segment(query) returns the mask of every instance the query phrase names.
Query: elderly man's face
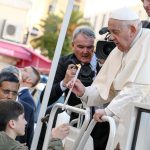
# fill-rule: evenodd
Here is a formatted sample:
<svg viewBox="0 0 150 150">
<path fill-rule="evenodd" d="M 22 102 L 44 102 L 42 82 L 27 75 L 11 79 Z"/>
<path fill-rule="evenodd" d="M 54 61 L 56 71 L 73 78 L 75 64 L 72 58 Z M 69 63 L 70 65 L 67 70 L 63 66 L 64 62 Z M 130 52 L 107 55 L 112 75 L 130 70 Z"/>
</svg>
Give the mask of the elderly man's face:
<svg viewBox="0 0 150 150">
<path fill-rule="evenodd" d="M 148 16 L 150 17 L 150 0 L 140 0 L 143 2 L 143 6 Z"/>
<path fill-rule="evenodd" d="M 19 87 L 19 83 L 12 82 L 8 81 L 3 81 L 1 85 L 0 86 L 0 100 L 10 100 L 8 99 L 12 100 L 16 100 L 18 93 Z"/>
<path fill-rule="evenodd" d="M 30 76 L 31 74 L 32 76 L 33 71 L 31 67 L 26 67 L 19 69 L 21 70 L 22 80 L 25 81 L 26 81 L 26 78 L 27 80 Z"/>
<path fill-rule="evenodd" d="M 111 34 L 111 37 L 110 37 L 114 42 L 120 51 L 126 52 L 127 51 L 130 49 L 130 46 L 132 42 L 135 35 L 135 33 L 134 35 L 135 31 L 132 31 L 131 27 L 129 25 L 125 25 L 125 22 L 123 25 L 122 21 L 121 21 L 114 19 L 109 19 L 108 26 L 108 28 Z"/>
<path fill-rule="evenodd" d="M 94 38 L 89 37 L 83 34 L 79 34 L 74 40 L 72 43 L 73 51 L 77 58 L 77 59 L 83 63 L 89 63 L 91 60 L 93 55 L 94 49 Z"/>
<path fill-rule="evenodd" d="M 24 82 L 28 82 L 29 83 L 30 81 L 31 85 L 33 83 L 34 75 L 32 67 L 26 67 L 19 69 L 21 70 L 22 80 Z"/>
</svg>

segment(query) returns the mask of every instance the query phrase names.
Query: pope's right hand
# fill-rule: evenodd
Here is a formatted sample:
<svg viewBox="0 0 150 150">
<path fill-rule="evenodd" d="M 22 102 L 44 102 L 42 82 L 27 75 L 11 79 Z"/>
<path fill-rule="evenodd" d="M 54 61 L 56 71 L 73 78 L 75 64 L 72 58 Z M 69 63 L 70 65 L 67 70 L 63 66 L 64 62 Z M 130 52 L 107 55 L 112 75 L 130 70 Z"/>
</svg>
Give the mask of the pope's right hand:
<svg viewBox="0 0 150 150">
<path fill-rule="evenodd" d="M 72 87 L 72 91 L 75 95 L 76 93 L 76 96 L 80 97 L 83 96 L 83 95 L 85 91 L 85 87 L 78 78 L 75 82 L 74 82 L 73 78 L 70 82 L 68 82 L 67 86 L 66 84 L 67 88 L 71 89 Z"/>
</svg>

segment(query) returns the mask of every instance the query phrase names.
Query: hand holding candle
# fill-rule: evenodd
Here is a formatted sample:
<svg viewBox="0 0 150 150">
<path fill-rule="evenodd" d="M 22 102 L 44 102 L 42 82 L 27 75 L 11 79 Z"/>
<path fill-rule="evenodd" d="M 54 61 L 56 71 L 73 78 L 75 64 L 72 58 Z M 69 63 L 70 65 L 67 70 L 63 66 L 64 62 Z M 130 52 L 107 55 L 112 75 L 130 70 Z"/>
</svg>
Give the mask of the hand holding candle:
<svg viewBox="0 0 150 150">
<path fill-rule="evenodd" d="M 81 65 L 79 64 L 75 65 L 77 66 L 77 71 L 74 78 L 73 79 L 72 87 L 69 91 L 65 100 L 64 105 L 62 109 L 64 109 L 67 103 L 72 90 L 75 82 L 77 78 L 81 68 Z"/>
</svg>

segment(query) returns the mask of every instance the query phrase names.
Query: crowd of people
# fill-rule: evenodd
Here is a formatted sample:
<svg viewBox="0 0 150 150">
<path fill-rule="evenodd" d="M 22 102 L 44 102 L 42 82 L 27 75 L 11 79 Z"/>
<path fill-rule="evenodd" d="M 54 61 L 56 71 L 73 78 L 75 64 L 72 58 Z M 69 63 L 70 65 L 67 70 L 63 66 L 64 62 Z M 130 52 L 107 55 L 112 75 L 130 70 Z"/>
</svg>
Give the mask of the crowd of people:
<svg viewBox="0 0 150 150">
<path fill-rule="evenodd" d="M 114 42 L 116 46 L 109 55 L 101 68 L 97 60 L 94 50 L 95 33 L 91 27 L 85 26 L 78 26 L 73 33 L 72 40 L 72 54 L 67 55 L 60 58 L 49 99 L 48 106 L 54 103 L 61 97 L 63 93 L 68 94 L 69 89 L 73 89 L 67 103 L 72 106 L 80 105 L 83 109 L 87 106 L 89 106 L 91 111 L 91 119 L 94 118 L 97 122 L 91 134 L 93 141 L 94 150 L 105 150 L 107 143 L 109 132 L 109 125 L 107 122 L 103 122 L 102 116 L 106 115 L 114 118 L 117 125 L 121 122 L 124 126 L 124 121 L 128 114 L 130 107 L 128 107 L 133 101 L 149 104 L 150 82 L 150 73 L 149 69 L 150 61 L 150 55 L 149 46 L 150 34 L 149 25 L 142 27 L 142 22 L 137 14 L 129 8 L 125 7 L 113 11 L 109 16 L 108 25 L 108 29 L 110 33 L 110 39 Z M 34 119 L 36 107 L 33 97 L 31 94 L 30 89 L 36 86 L 40 80 L 40 75 L 37 69 L 33 67 L 18 68 L 14 66 L 10 66 L 0 70 L 0 150 L 12 150 L 10 149 L 19 150 L 23 150 L 30 149 L 34 132 L 34 125 L 35 121 Z M 62 140 L 69 134 L 69 124 L 64 124 L 52 128 L 52 139 L 49 141 L 48 150 L 63 150 Z M 114 146 L 114 150 L 122 150 L 123 139 L 122 139 L 118 129 L 117 131 Z M 43 125 L 37 149 L 40 150 L 42 149 L 46 127 L 43 123 Z M 150 16 L 150 0 L 142 0 L 144 9 L 145 9 L 148 16 Z M 76 64 L 81 64 L 81 68 L 78 77 L 74 84 L 74 79 L 77 69 Z M 75 114 L 71 114 L 71 120 L 79 117 Z M 46 115 L 50 113 L 51 109 L 49 106 Z M 44 89 L 41 96 L 41 102 L 42 104 L 42 99 L 45 89 Z M 60 109 L 58 113 L 63 112 Z"/>
<path fill-rule="evenodd" d="M 0 129 L 1 133 L 0 138 L 0 149 L 2 150 L 6 149 L 10 150 L 12 149 L 16 150 L 20 149 L 24 150 L 26 149 L 30 149 L 31 144 L 34 132 L 34 115 L 35 109 L 32 104 L 34 102 L 33 99 L 32 95 L 28 92 L 24 95 L 27 97 L 22 99 L 19 92 L 20 92 L 21 85 L 24 85 L 24 89 L 29 90 L 29 87 L 33 87 L 34 86 L 38 83 L 39 79 L 39 74 L 37 70 L 35 68 L 31 67 L 27 67 L 23 69 L 19 70 L 18 68 L 13 66 L 9 66 L 9 67 L 3 69 L 0 74 L 0 109 L 1 107 L 0 114 Z M 56 146 L 52 143 L 55 143 L 57 138 L 57 147 L 62 147 L 62 142 L 58 142 L 64 138 L 64 137 L 68 135 L 69 131 L 69 125 L 67 124 L 62 124 L 62 125 L 57 127 L 57 128 L 52 129 L 52 141 L 50 141 L 49 148 L 51 150 Z M 16 142 L 16 140 L 18 141 L 20 142 Z M 25 83 L 23 84 L 20 83 Z"/>
</svg>

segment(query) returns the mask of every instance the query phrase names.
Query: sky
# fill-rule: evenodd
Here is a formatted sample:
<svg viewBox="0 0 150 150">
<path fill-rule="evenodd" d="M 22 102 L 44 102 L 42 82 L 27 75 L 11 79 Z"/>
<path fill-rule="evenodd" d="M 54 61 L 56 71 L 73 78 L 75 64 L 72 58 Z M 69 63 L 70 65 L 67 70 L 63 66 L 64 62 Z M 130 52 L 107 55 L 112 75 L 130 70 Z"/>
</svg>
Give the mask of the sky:
<svg viewBox="0 0 150 150">
<path fill-rule="evenodd" d="M 113 10 L 113 9 L 125 6 L 130 6 L 137 5 L 141 3 L 141 0 L 86 0 L 85 7 L 85 17 L 89 17 L 87 16 L 94 14 L 98 12 L 104 12 Z"/>
</svg>

